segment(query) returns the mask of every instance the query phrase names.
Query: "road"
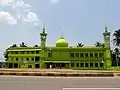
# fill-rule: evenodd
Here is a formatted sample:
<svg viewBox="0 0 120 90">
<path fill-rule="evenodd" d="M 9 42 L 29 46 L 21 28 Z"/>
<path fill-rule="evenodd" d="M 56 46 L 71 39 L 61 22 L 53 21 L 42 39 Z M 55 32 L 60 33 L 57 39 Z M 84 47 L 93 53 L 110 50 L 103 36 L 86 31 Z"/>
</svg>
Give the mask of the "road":
<svg viewBox="0 0 120 90">
<path fill-rule="evenodd" d="M 88 89 L 81 89 L 84 88 L 95 88 L 97 89 L 89 89 L 92 90 L 100 90 L 98 89 L 97 88 L 120 88 L 120 77 L 100 77 L 102 78 L 94 77 L 95 78 L 91 77 L 75 77 L 77 78 L 73 77 L 43 77 L 35 76 L 37 77 L 31 76 L 4 76 L 0 76 L 0 90 L 63 90 L 63 88 L 65 88 L 64 90 L 90 90 Z M 77 88 L 82 88 L 80 89 L 75 89 Z M 74 89 L 69 89 L 69 88 L 73 88 Z M 111 89 L 112 90 L 117 90 L 115 89 Z M 102 90 L 106 90 L 106 89 L 102 89 Z M 111 90 L 109 89 L 107 89 L 107 90 Z"/>
</svg>

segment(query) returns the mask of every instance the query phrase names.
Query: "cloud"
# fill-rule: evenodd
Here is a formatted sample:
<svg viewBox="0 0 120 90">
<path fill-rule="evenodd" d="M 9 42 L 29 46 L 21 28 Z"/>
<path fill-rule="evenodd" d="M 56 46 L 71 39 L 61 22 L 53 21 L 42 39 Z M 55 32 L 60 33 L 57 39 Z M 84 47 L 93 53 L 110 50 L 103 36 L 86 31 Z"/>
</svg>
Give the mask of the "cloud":
<svg viewBox="0 0 120 90">
<path fill-rule="evenodd" d="M 50 4 L 56 4 L 60 2 L 60 0 L 50 0 Z"/>
<path fill-rule="evenodd" d="M 12 25 L 17 24 L 17 21 L 7 12 L 1 11 L 0 14 L 0 24 L 8 24 Z"/>
<path fill-rule="evenodd" d="M 37 15 L 37 14 L 34 13 L 31 8 L 33 7 L 29 4 L 27 4 L 23 1 L 25 0 L 0 0 L 0 4 L 1 6 L 5 6 L 8 7 L 15 11 L 14 15 L 8 11 L 11 9 L 8 10 L 7 14 L 9 14 L 13 19 L 14 17 L 14 21 L 16 18 L 16 22 L 21 23 L 30 23 L 31 25 L 31 23 L 36 26 L 37 25 L 39 25 L 40 21 L 40 20 Z M 3 13 L 4 11 L 4 9 L 2 8 Z"/>
<path fill-rule="evenodd" d="M 29 23 L 33 23 L 36 27 L 39 23 L 38 22 L 39 20 L 36 14 L 32 12 L 28 12 L 27 16 L 24 18 L 24 21 Z"/>
<path fill-rule="evenodd" d="M 13 0 L 0 0 L 0 4 L 10 4 L 8 3 L 15 1 Z"/>
</svg>

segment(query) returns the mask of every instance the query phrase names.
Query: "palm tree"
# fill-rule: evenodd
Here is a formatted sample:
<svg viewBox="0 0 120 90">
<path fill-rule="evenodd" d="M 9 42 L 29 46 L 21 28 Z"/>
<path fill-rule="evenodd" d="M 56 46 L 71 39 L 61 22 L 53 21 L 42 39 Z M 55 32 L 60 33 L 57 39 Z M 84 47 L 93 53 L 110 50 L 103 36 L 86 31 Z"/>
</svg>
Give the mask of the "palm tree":
<svg viewBox="0 0 120 90">
<path fill-rule="evenodd" d="M 34 45 L 34 47 L 38 47 L 38 45 Z"/>
<path fill-rule="evenodd" d="M 116 58 L 116 63 L 118 67 L 120 60 L 119 54 L 120 54 L 119 50 L 120 44 L 120 29 L 119 29 L 115 31 L 114 31 L 113 35 L 114 37 L 112 41 L 113 41 L 113 44 L 115 48 L 114 51 Z"/>
<path fill-rule="evenodd" d="M 97 41 L 96 44 L 93 44 L 97 47 L 104 46 L 104 44 Z"/>
<path fill-rule="evenodd" d="M 77 47 L 83 47 L 85 45 L 83 43 L 79 43 L 78 42 Z"/>
<path fill-rule="evenodd" d="M 112 66 L 117 66 L 116 57 L 115 53 L 111 50 L 111 54 L 112 62 Z"/>
<path fill-rule="evenodd" d="M 14 44 L 10 47 L 18 47 L 16 46 L 18 45 Z"/>
<path fill-rule="evenodd" d="M 20 47 L 27 47 L 23 41 L 20 45 Z"/>
<path fill-rule="evenodd" d="M 5 61 L 9 60 L 8 59 L 8 51 L 5 51 L 4 54 Z"/>
<path fill-rule="evenodd" d="M 115 56 L 116 58 L 115 57 L 116 61 L 117 66 L 119 66 L 119 53 L 120 53 L 118 48 L 115 48 L 114 51 Z"/>
<path fill-rule="evenodd" d="M 120 29 L 119 29 L 115 31 L 113 35 L 114 36 L 113 43 L 115 46 L 120 46 Z"/>
</svg>

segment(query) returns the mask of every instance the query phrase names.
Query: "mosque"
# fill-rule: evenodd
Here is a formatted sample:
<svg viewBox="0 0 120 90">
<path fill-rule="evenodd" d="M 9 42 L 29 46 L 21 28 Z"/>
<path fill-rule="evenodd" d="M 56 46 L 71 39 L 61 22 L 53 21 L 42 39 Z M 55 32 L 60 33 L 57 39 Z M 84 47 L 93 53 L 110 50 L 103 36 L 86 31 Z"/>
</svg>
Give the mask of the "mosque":
<svg viewBox="0 0 120 90">
<path fill-rule="evenodd" d="M 111 66 L 111 61 L 110 44 L 110 32 L 108 32 L 107 27 L 106 25 L 105 30 L 103 33 L 104 39 L 104 46 L 83 46 L 79 47 L 75 46 L 70 46 L 66 39 L 62 36 L 56 42 L 56 46 L 46 46 L 47 36 L 46 30 L 44 26 L 40 34 L 40 38 L 41 42 L 39 46 L 27 47 L 10 47 L 6 49 L 6 52 L 8 56 L 7 61 L 7 67 L 10 68 L 53 68 L 70 69 L 109 69 Z"/>
</svg>

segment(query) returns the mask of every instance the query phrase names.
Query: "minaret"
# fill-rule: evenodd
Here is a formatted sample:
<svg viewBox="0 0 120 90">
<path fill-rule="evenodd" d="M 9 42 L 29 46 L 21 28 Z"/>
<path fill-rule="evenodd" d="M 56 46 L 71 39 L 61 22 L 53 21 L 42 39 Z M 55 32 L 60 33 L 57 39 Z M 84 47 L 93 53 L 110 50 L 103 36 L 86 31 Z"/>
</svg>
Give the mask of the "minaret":
<svg viewBox="0 0 120 90">
<path fill-rule="evenodd" d="M 105 25 L 105 30 L 103 34 L 104 38 L 104 45 L 105 51 L 104 55 L 105 53 L 104 57 L 105 55 L 104 61 L 105 59 L 105 64 L 104 62 L 106 69 L 107 69 L 111 67 L 111 58 L 110 45 L 110 32 L 108 32 L 107 27 L 107 25 Z"/>
<path fill-rule="evenodd" d="M 40 53 L 41 58 L 40 67 L 43 68 L 44 68 L 45 64 L 44 61 L 45 57 L 45 53 L 46 41 L 47 33 L 45 31 L 45 27 L 44 25 L 41 33 L 40 32 L 41 40 L 41 55 Z"/>
<path fill-rule="evenodd" d="M 41 33 L 40 32 L 41 40 L 41 48 L 45 48 L 46 46 L 46 41 L 47 33 L 45 31 L 45 27 L 44 25 Z"/>
<path fill-rule="evenodd" d="M 107 25 L 105 25 L 105 32 L 103 34 L 104 38 L 105 46 L 106 49 L 110 49 L 110 32 L 108 32 L 107 27 Z"/>
</svg>

